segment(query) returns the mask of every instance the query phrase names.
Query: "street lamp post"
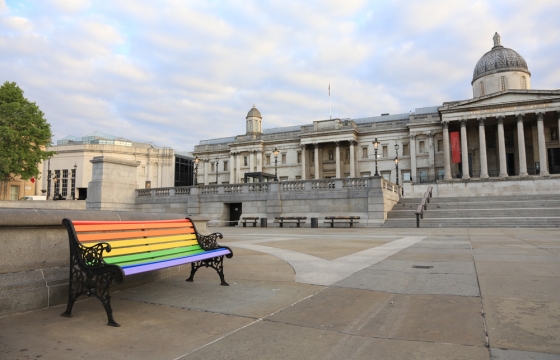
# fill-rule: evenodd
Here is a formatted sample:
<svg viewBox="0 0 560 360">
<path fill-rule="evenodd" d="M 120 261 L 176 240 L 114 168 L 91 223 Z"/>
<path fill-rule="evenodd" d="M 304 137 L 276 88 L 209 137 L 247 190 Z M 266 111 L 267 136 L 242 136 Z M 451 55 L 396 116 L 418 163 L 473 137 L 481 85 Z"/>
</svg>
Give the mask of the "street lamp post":
<svg viewBox="0 0 560 360">
<path fill-rule="evenodd" d="M 379 142 L 376 137 L 375 140 L 373 142 L 374 149 L 375 163 L 375 172 L 374 176 L 379 176 L 378 169 L 377 158 L 377 154 L 379 143 Z"/>
<path fill-rule="evenodd" d="M 399 177 L 398 160 L 399 162 L 398 155 L 399 145 L 397 144 L 395 144 L 396 156 L 394 162 L 395 160 L 396 172 L 396 185 L 399 185 Z"/>
<path fill-rule="evenodd" d="M 75 162 L 74 169 L 73 179 L 72 196 L 72 200 L 75 200 L 75 191 L 77 176 L 77 165 Z"/>
<path fill-rule="evenodd" d="M 275 160 L 275 174 L 274 181 L 278 182 L 277 171 L 277 160 L 279 152 L 277 148 L 275 147 L 273 154 L 274 154 Z"/>
<path fill-rule="evenodd" d="M 54 179 L 53 177 L 54 187 L 54 199 L 52 200 L 58 200 L 58 189 L 57 184 L 59 180 L 57 176 L 55 175 Z"/>
<path fill-rule="evenodd" d="M 219 165 L 219 159 L 217 159 L 216 162 L 216 185 L 218 184 L 219 170 L 218 171 Z"/>
<path fill-rule="evenodd" d="M 198 175 L 198 164 L 200 160 L 197 155 L 196 157 L 195 155 L 195 161 L 194 159 L 195 164 L 194 175 L 194 185 L 197 186 L 198 186 L 197 173 Z"/>
</svg>

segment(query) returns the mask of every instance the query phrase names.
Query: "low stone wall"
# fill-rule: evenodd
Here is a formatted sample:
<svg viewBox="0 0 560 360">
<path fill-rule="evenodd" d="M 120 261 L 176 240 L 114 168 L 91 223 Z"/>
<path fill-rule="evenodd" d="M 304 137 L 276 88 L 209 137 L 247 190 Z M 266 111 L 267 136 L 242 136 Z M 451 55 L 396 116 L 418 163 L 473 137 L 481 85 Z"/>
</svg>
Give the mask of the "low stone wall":
<svg viewBox="0 0 560 360">
<path fill-rule="evenodd" d="M 57 210 L 86 210 L 86 201 L 70 200 L 64 200 L 58 201 L 49 200 L 25 201 L 17 201 L 0 201 L 0 208 L 25 209 L 39 209 L 44 210 L 48 209 Z"/>
<path fill-rule="evenodd" d="M 475 178 L 467 180 L 460 179 L 446 180 L 442 180 L 432 184 L 415 184 L 408 182 L 403 183 L 404 197 L 411 198 L 421 198 L 429 186 L 433 186 L 433 196 L 442 197 L 456 197 L 489 196 L 530 195 L 535 195 L 558 194 L 558 189 L 560 189 L 560 175 L 551 175 L 546 177 L 534 176 L 521 177 L 513 176 L 505 178 L 499 178 L 479 179 Z"/>
<path fill-rule="evenodd" d="M 67 232 L 61 223 L 63 218 L 69 218 L 73 220 L 107 220 L 114 221 L 137 220 L 156 220 L 185 218 L 186 214 L 164 214 L 129 212 L 52 210 L 17 209 L 0 209 L 0 317 L 15 313 L 33 310 L 63 304 L 68 301 L 69 245 Z M 180 270 L 180 266 L 144 274 L 128 276 L 123 284 L 111 288 L 115 290 L 127 287 L 133 287 L 163 277 Z"/>
</svg>

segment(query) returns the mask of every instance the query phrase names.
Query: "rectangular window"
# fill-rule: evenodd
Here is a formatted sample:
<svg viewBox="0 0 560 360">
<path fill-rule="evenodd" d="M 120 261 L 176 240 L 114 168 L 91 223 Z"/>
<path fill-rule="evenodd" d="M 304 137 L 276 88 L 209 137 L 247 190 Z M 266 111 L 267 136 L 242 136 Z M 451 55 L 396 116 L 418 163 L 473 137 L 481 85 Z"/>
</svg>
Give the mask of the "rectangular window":
<svg viewBox="0 0 560 360">
<path fill-rule="evenodd" d="M 444 151 L 443 144 L 443 140 L 437 140 L 438 152 L 442 152 Z"/>
<path fill-rule="evenodd" d="M 558 139 L 558 128 L 556 127 L 551 127 L 550 135 L 551 141 L 557 141 Z"/>
<path fill-rule="evenodd" d="M 363 172 L 359 175 L 361 175 L 361 177 L 370 177 L 371 175 L 371 173 L 369 172 Z"/>
<path fill-rule="evenodd" d="M 211 172 L 214 172 L 215 170 L 214 166 L 216 165 L 213 163 L 211 163 Z"/>
<path fill-rule="evenodd" d="M 295 179 L 297 180 L 301 180 L 301 176 L 296 176 Z"/>
<path fill-rule="evenodd" d="M 286 176 L 282 176 L 278 178 L 280 179 L 278 180 L 283 181 L 288 181 L 288 177 Z"/>
<path fill-rule="evenodd" d="M 62 173 L 62 178 L 68 178 L 68 170 L 63 170 Z"/>
<path fill-rule="evenodd" d="M 223 171 L 228 171 L 228 161 L 224 161 L 223 164 Z"/>
<path fill-rule="evenodd" d="M 409 145 L 407 144 L 403 144 L 403 156 L 407 156 L 411 155 L 409 153 Z"/>
<path fill-rule="evenodd" d="M 521 80 L 521 87 L 522 89 L 526 89 L 526 78 L 523 76 Z"/>
<path fill-rule="evenodd" d="M 266 155 L 266 165 L 271 165 L 271 159 L 270 155 Z"/>
<path fill-rule="evenodd" d="M 382 173 L 381 171 L 381 175 L 385 180 L 390 181 L 391 173 L 392 172 L 383 171 Z"/>
<path fill-rule="evenodd" d="M 315 158 L 314 153 L 311 153 L 309 154 L 310 158 L 310 163 L 314 164 L 315 160 Z"/>
<path fill-rule="evenodd" d="M 411 181 L 411 175 L 410 171 L 403 171 L 402 173 L 403 181 Z"/>
<path fill-rule="evenodd" d="M 334 159 L 334 150 L 329 150 L 328 155 L 328 159 L 329 161 L 333 161 Z"/>
<path fill-rule="evenodd" d="M 346 161 L 350 161 L 350 149 L 346 149 Z"/>
<path fill-rule="evenodd" d="M 441 169 L 437 169 L 438 179 L 438 180 L 442 180 L 444 179 L 445 171 L 444 169 L 440 168 Z"/>
<path fill-rule="evenodd" d="M 301 164 L 301 154 L 302 156 L 301 152 L 298 152 L 297 155 L 297 163 L 300 164 Z"/>
<path fill-rule="evenodd" d="M 63 178 L 62 181 L 62 188 L 61 195 L 63 196 L 67 196 L 68 183 L 68 179 L 67 178 Z M 67 174 L 67 170 L 65 170 L 66 172 L 66 176 Z M 64 172 L 63 173 L 64 175 Z"/>
<path fill-rule="evenodd" d="M 368 159 L 368 149 L 369 148 L 366 147 L 362 148 L 362 158 L 366 159 L 367 157 Z"/>
<path fill-rule="evenodd" d="M 420 169 L 419 172 L 419 181 L 420 183 L 427 182 L 428 180 L 428 170 Z"/>
<path fill-rule="evenodd" d="M 286 164 L 286 154 L 282 154 L 281 161 L 282 164 Z"/>
<path fill-rule="evenodd" d="M 424 153 L 425 151 L 425 142 L 423 141 L 419 141 L 419 153 Z"/>
<path fill-rule="evenodd" d="M 383 146 L 382 149 L 383 157 L 386 157 L 384 158 L 388 157 L 388 148 L 387 146 Z"/>
<path fill-rule="evenodd" d="M 246 156 L 243 157 L 244 166 L 248 166 L 248 157 Z"/>
<path fill-rule="evenodd" d="M 506 90 L 506 80 L 505 76 L 502 76 L 501 79 L 501 90 L 504 91 Z"/>
<path fill-rule="evenodd" d="M 18 200 L 19 198 L 19 186 L 10 185 L 10 200 Z"/>
</svg>

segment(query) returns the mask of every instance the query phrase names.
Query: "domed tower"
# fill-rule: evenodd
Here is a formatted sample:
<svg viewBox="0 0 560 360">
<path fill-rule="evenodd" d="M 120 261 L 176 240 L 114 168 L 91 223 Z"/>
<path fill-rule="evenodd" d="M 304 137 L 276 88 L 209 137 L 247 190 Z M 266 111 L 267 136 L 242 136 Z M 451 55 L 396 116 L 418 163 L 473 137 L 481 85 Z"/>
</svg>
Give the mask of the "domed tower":
<svg viewBox="0 0 560 360">
<path fill-rule="evenodd" d="M 493 48 L 482 56 L 475 67 L 471 84 L 473 87 L 473 93 L 474 97 L 478 97 L 510 89 L 530 89 L 530 79 L 531 73 L 529 72 L 527 64 L 523 57 L 513 50 L 502 46 L 500 42 L 500 35 L 496 32 L 493 38 L 494 42 Z"/>
<path fill-rule="evenodd" d="M 246 134 L 258 134 L 262 133 L 262 116 L 259 110 L 253 104 L 253 107 L 248 113 L 246 117 Z"/>
</svg>

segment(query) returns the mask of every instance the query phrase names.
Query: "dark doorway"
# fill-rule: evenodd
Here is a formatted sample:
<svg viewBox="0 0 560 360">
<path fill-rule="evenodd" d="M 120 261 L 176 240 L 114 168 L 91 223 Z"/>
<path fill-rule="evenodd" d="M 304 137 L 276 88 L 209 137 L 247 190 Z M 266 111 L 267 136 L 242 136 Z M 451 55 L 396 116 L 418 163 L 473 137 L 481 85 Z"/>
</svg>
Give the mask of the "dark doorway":
<svg viewBox="0 0 560 360">
<path fill-rule="evenodd" d="M 86 200 L 87 196 L 87 188 L 77 188 L 78 194 L 77 200 Z"/>
<path fill-rule="evenodd" d="M 468 153 L 468 158 L 469 172 L 469 176 L 472 177 L 473 177 L 473 164 L 472 153 Z"/>
<path fill-rule="evenodd" d="M 230 226 L 237 226 L 241 216 L 242 212 L 242 203 L 231 203 L 230 206 Z"/>
<path fill-rule="evenodd" d="M 560 148 L 549 148 L 548 151 L 548 159 L 549 173 L 552 174 L 560 174 Z"/>
<path fill-rule="evenodd" d="M 515 163 L 514 154 L 512 153 L 507 153 L 506 156 L 506 160 L 507 172 L 509 176 L 515 175 Z"/>
</svg>

